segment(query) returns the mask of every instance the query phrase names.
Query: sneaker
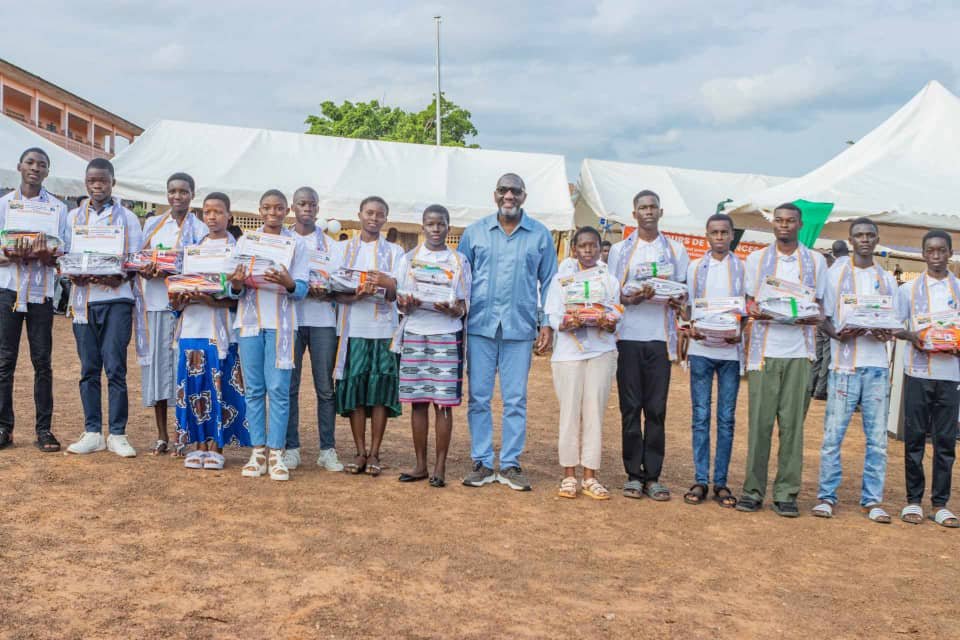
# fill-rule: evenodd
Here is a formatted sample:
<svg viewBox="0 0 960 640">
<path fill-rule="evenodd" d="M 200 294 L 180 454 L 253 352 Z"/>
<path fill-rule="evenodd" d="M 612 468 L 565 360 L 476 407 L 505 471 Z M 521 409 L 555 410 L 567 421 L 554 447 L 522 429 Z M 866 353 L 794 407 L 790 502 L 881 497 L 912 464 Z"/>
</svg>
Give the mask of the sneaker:
<svg viewBox="0 0 960 640">
<path fill-rule="evenodd" d="M 79 440 L 68 447 L 68 453 L 79 454 L 88 454 L 105 450 L 106 444 L 101 433 L 93 432 L 85 432 Z"/>
<path fill-rule="evenodd" d="M 497 478 L 497 474 L 490 468 L 486 467 L 480 462 L 476 462 L 472 470 L 463 480 L 463 484 L 467 486 L 478 487 L 494 482 Z"/>
<path fill-rule="evenodd" d="M 269 476 L 271 480 L 286 481 L 290 478 L 289 470 L 284 462 L 285 456 L 283 452 L 276 450 L 271 450 L 269 457 Z"/>
<path fill-rule="evenodd" d="M 288 470 L 294 470 L 300 465 L 301 457 L 299 448 L 292 449 L 286 449 L 283 453 L 282 459 L 284 464 Z"/>
<path fill-rule="evenodd" d="M 106 443 L 107 449 L 121 457 L 128 458 L 136 457 L 136 452 L 129 442 L 125 435 L 109 435 Z"/>
<path fill-rule="evenodd" d="M 512 489 L 518 491 L 531 491 L 532 488 L 521 468 L 517 466 L 499 470 L 501 471 L 497 476 L 497 481 L 508 486 Z"/>
<path fill-rule="evenodd" d="M 339 461 L 337 453 L 334 448 L 322 449 L 317 460 L 317 465 L 327 471 L 336 472 L 342 472 L 345 466 Z"/>
</svg>

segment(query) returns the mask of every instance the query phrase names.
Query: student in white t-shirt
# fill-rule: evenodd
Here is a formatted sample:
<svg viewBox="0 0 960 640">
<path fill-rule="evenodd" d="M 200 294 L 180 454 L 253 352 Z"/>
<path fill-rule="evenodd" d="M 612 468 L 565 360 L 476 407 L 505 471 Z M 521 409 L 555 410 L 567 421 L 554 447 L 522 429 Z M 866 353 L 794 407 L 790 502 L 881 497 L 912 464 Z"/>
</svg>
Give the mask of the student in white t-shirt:
<svg viewBox="0 0 960 640">
<path fill-rule="evenodd" d="M 178 314 L 174 337 L 174 347 L 177 351 L 175 409 L 179 445 L 196 444 L 196 450 L 185 455 L 184 466 L 190 469 L 223 469 L 225 462 L 222 450 L 228 443 L 250 447 L 250 435 L 246 425 L 246 405 L 236 335 L 232 327 L 232 316 L 237 306 L 236 298 L 228 295 L 212 295 L 195 290 L 171 295 L 171 306 Z M 225 248 L 235 245 L 234 237 L 227 230 L 231 220 L 229 196 L 218 191 L 207 195 L 203 202 L 203 216 L 208 232 L 199 242 L 201 247 Z M 226 275 L 228 279 L 241 275 L 235 271 Z"/>
<path fill-rule="evenodd" d="M 430 406 L 434 406 L 436 425 L 436 459 L 433 473 L 429 475 L 429 485 L 439 488 L 445 486 L 445 467 L 452 431 L 452 408 L 461 404 L 464 354 L 463 320 L 470 294 L 471 273 L 469 264 L 464 256 L 446 246 L 450 218 L 447 208 L 435 204 L 427 207 L 421 216 L 425 241 L 403 257 L 399 270 L 397 304 L 405 319 L 395 339 L 394 350 L 401 353 L 399 376 L 399 402 L 412 405 L 411 422 L 416 460 L 415 468 L 400 475 L 400 482 L 412 482 L 427 479 L 427 446 Z M 417 277 L 425 274 L 448 278 L 450 299 L 431 303 L 423 303 L 418 292 Z"/>
<path fill-rule="evenodd" d="M 320 450 L 317 465 L 325 470 L 337 472 L 343 470 L 335 448 L 335 426 L 336 412 L 333 379 L 333 370 L 337 351 L 336 314 L 332 293 L 316 285 L 311 285 L 305 298 L 297 303 L 298 326 L 294 346 L 295 365 L 291 379 L 289 418 L 286 437 L 285 461 L 289 469 L 295 469 L 300 465 L 299 396 L 305 351 L 309 350 L 311 371 L 316 398 Z M 311 256 L 311 266 L 330 274 L 338 268 L 342 261 L 342 247 L 316 225 L 319 208 L 319 195 L 312 187 L 301 187 L 294 194 L 291 208 L 296 221 L 292 231 L 304 241 Z"/>
<path fill-rule="evenodd" d="M 573 251 L 577 261 L 577 272 L 595 270 L 594 280 L 602 284 L 604 295 L 596 327 L 583 324 L 588 311 L 593 317 L 599 309 L 594 305 L 568 312 L 564 300 L 564 286 L 575 286 L 570 275 L 556 273 L 546 293 L 545 312 L 557 338 L 551 361 L 554 385 L 560 408 L 558 451 L 560 464 L 565 472 L 557 494 L 563 498 L 575 498 L 578 493 L 576 466 L 583 466 L 583 481 L 578 491 L 588 497 L 599 500 L 609 500 L 610 491 L 595 477 L 601 463 L 603 419 L 617 365 L 617 344 L 615 335 L 621 315 L 619 282 L 598 262 L 601 238 L 597 229 L 588 226 L 579 228 L 573 235 Z"/>
<path fill-rule="evenodd" d="M 364 272 L 362 282 L 355 293 L 337 293 L 339 343 L 335 368 L 337 413 L 349 418 L 356 449 L 355 461 L 347 465 L 349 473 L 377 476 L 381 473 L 380 447 L 388 418 L 400 416 L 398 361 L 397 355 L 390 350 L 391 339 L 398 325 L 397 309 L 395 304 L 398 270 L 403 254 L 402 248 L 386 240 L 380 233 L 387 219 L 389 207 L 385 200 L 377 196 L 369 196 L 361 202 L 358 215 L 361 229 L 357 236 L 343 243 L 343 267 Z M 369 451 L 366 446 L 366 417 L 371 419 L 371 438 Z"/>
</svg>

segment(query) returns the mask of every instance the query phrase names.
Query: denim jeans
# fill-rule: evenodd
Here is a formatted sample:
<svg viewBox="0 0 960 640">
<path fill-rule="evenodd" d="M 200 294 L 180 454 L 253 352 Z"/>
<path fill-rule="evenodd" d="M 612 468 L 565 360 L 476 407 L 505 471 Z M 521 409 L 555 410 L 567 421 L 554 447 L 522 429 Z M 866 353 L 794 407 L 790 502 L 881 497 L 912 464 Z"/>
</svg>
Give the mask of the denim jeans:
<svg viewBox="0 0 960 640">
<path fill-rule="evenodd" d="M 880 367 L 859 367 L 851 374 L 829 371 L 827 401 L 819 478 L 818 499 L 837 503 L 836 491 L 841 482 L 842 472 L 840 450 L 848 426 L 856 407 L 860 404 L 866 443 L 860 505 L 865 506 L 882 503 L 887 459 L 887 442 L 886 427 L 889 398 L 889 369 Z"/>
<path fill-rule="evenodd" d="M 309 348 L 312 375 L 317 401 L 317 414 L 320 450 L 335 448 L 335 400 L 332 376 L 336 357 L 337 343 L 336 329 L 332 327 L 320 327 L 300 326 L 296 334 L 294 355 L 296 364 L 291 374 L 289 416 L 286 437 L 286 449 L 295 449 L 300 447 L 299 429 L 299 395 L 304 353 Z"/>
<path fill-rule="evenodd" d="M 708 485 L 710 466 L 710 428 L 713 380 L 715 375 L 717 379 L 717 407 L 716 412 L 717 438 L 714 465 L 714 487 L 727 487 L 727 478 L 735 427 L 735 411 L 740 381 L 740 363 L 735 360 L 722 360 L 693 355 L 689 359 L 691 401 L 692 405 L 692 444 L 695 472 L 695 483 Z"/>
<path fill-rule="evenodd" d="M 101 372 L 105 372 L 108 384 L 108 411 L 109 433 L 113 435 L 125 435 L 129 408 L 126 377 L 127 371 L 127 352 L 132 334 L 133 302 L 129 299 L 88 304 L 88 324 L 72 323 L 80 363 L 81 375 L 79 385 L 84 414 L 85 432 L 102 433 Z"/>
<path fill-rule="evenodd" d="M 246 414 L 251 442 L 254 447 L 260 447 L 265 444 L 271 449 L 283 450 L 285 446 L 289 410 L 291 369 L 280 369 L 276 367 L 276 330 L 262 329 L 258 336 L 239 337 L 238 344 L 245 389 Z M 266 423 L 267 415 L 266 399 L 269 398 L 269 429 Z"/>
<path fill-rule="evenodd" d="M 517 467 L 525 445 L 527 382 L 532 356 L 533 340 L 504 340 L 499 330 L 495 339 L 470 334 L 467 353 L 469 388 L 468 421 L 471 438 L 471 458 L 489 468 L 494 467 L 493 426 L 491 406 L 496 376 L 499 370 L 501 395 L 503 402 L 502 433 L 502 446 L 500 456 L 500 468 Z"/>
</svg>

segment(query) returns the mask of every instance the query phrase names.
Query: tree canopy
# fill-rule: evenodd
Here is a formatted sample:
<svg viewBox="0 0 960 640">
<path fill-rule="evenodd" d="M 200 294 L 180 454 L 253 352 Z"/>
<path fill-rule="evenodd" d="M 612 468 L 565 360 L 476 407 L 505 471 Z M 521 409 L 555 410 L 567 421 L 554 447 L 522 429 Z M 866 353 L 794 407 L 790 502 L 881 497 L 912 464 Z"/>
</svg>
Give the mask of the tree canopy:
<svg viewBox="0 0 960 640">
<path fill-rule="evenodd" d="M 431 103 L 419 112 L 410 112 L 397 107 L 382 105 L 376 99 L 369 102 L 353 103 L 345 100 L 340 106 L 331 101 L 320 103 L 321 115 L 309 115 L 304 123 L 308 126 L 307 133 L 321 135 L 425 144 L 436 144 L 435 102 Z M 441 93 L 441 141 L 444 146 L 479 148 L 477 144 L 468 143 L 466 138 L 476 136 L 478 132 L 471 121 L 471 112 L 448 100 Z"/>
</svg>

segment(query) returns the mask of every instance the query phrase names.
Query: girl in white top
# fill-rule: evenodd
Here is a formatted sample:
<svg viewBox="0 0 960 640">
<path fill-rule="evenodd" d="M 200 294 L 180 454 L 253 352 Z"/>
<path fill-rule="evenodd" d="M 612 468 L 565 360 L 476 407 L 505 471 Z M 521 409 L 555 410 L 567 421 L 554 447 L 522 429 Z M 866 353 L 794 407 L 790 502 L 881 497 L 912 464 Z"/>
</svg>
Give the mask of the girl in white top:
<svg viewBox="0 0 960 640">
<path fill-rule="evenodd" d="M 236 336 L 231 326 L 231 317 L 237 306 L 236 298 L 211 295 L 194 291 L 171 294 L 171 307 L 179 312 L 174 338 L 174 347 L 177 351 L 175 409 L 179 448 L 191 443 L 196 443 L 196 450 L 185 456 L 184 467 L 192 469 L 222 469 L 225 461 L 221 451 L 227 443 L 250 447 L 250 435 L 246 425 L 246 406 Z M 203 203 L 203 218 L 209 232 L 198 244 L 207 247 L 228 247 L 236 243 L 226 229 L 231 219 L 229 197 L 222 193 L 215 192 L 208 194 Z M 239 276 L 237 268 L 228 278 Z"/>
<path fill-rule="evenodd" d="M 576 312 L 567 313 L 564 302 L 564 284 L 572 280 L 572 276 L 556 275 L 550 285 L 545 304 L 545 311 L 557 336 L 552 362 L 554 384 L 560 407 L 559 438 L 559 461 L 565 472 L 557 495 L 564 498 L 575 498 L 578 491 L 576 465 L 583 466 L 582 494 L 601 501 L 609 499 L 609 491 L 595 478 L 601 458 L 602 427 L 604 414 L 617 366 L 616 332 L 621 312 L 619 282 L 599 263 L 601 236 L 593 227 L 581 227 L 574 235 L 573 242 L 578 271 L 597 269 L 598 275 L 591 284 L 602 283 L 605 294 L 602 304 L 614 313 L 603 314 L 598 321 L 598 326 L 582 326 Z"/>
</svg>

